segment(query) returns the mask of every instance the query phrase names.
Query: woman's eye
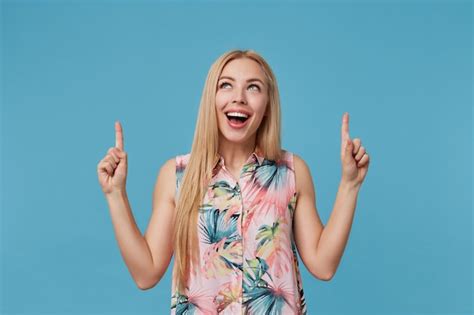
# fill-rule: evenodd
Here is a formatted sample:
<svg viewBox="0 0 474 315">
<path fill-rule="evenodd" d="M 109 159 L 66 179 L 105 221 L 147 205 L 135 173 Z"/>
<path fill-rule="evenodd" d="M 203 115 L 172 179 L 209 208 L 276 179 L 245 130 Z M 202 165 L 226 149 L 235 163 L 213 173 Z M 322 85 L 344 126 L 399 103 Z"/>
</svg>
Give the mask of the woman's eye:
<svg viewBox="0 0 474 315">
<path fill-rule="evenodd" d="M 231 85 L 227 82 L 222 82 L 224 83 L 221 83 L 219 87 L 222 88 L 226 85 Z M 260 88 L 259 86 L 255 84 L 251 84 L 251 85 L 248 86 L 251 87 L 256 87 L 259 92 Z"/>
<path fill-rule="evenodd" d="M 254 84 L 253 84 L 249 86 L 254 86 L 258 89 L 256 90 L 260 90 L 260 87 L 258 85 Z"/>
</svg>

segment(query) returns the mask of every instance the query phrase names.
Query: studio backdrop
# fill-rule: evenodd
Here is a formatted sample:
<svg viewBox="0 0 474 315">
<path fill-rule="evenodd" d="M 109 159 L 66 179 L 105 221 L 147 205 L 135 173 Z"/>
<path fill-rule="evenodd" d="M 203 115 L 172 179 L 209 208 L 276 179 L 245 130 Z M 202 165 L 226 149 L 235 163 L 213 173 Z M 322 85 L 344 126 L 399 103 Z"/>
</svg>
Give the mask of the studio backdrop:
<svg viewBox="0 0 474 315">
<path fill-rule="evenodd" d="M 170 314 L 172 260 L 162 280 L 150 290 L 140 290 L 127 270 L 115 238 L 108 206 L 97 180 L 97 164 L 115 143 L 114 121 L 121 121 L 128 160 L 127 192 L 136 223 L 144 234 L 152 211 L 152 191 L 160 168 L 167 159 L 190 152 L 201 94 L 209 67 L 218 56 L 231 49 L 254 49 L 268 61 L 276 76 L 281 98 L 283 147 L 305 159 L 313 177 L 318 212 L 325 225 L 331 214 L 341 173 L 340 133 L 342 113 L 350 113 L 350 136 L 361 138 L 370 151 L 371 166 L 360 191 L 349 240 L 337 272 L 329 282 L 314 278 L 299 260 L 308 314 L 472 314 L 472 227 L 472 1 L 111 1 L 7 0 L 1 2 L 1 305 L 0 314 Z"/>
</svg>

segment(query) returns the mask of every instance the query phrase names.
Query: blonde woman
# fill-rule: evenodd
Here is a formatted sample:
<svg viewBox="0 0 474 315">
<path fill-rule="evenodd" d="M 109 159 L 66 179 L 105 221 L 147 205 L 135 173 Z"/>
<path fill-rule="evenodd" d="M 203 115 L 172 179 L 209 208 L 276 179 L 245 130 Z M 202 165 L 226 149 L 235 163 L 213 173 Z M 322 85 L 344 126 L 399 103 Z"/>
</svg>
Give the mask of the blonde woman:
<svg viewBox="0 0 474 315">
<path fill-rule="evenodd" d="M 305 266 L 314 277 L 326 281 L 332 278 L 341 259 L 348 237 L 355 209 L 357 196 L 368 169 L 369 157 L 359 138 L 350 140 L 347 113 L 343 114 L 341 134 L 342 175 L 333 211 L 326 227 L 321 223 L 316 207 L 314 186 L 308 166 L 299 156 L 281 148 L 280 124 L 281 118 L 279 94 L 276 79 L 270 67 L 260 54 L 252 50 L 232 50 L 219 57 L 210 68 L 203 90 L 191 152 L 168 159 L 160 169 L 153 195 L 153 210 L 145 235 L 141 234 L 134 220 L 126 192 L 127 156 L 124 147 L 122 126 L 116 121 L 116 144 L 98 164 L 98 177 L 109 206 L 115 233 L 123 258 L 138 287 L 142 289 L 152 288 L 158 283 L 166 271 L 173 255 L 174 261 L 171 294 L 171 314 L 306 314 L 307 310 L 297 256 L 298 251 Z"/>
</svg>

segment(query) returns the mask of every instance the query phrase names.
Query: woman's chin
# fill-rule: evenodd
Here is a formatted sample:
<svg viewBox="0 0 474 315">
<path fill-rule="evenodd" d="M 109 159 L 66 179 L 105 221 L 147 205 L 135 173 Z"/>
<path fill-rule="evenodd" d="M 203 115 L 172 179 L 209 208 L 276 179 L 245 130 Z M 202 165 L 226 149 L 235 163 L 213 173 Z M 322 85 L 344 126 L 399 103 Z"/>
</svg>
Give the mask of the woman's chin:
<svg viewBox="0 0 474 315">
<path fill-rule="evenodd" d="M 229 126 L 228 121 L 224 122 L 224 126 L 220 125 L 219 128 L 219 135 L 221 139 L 224 137 L 225 141 L 231 142 L 237 144 L 244 144 L 250 140 L 248 139 L 251 139 L 255 132 L 253 133 L 251 132 L 252 126 L 251 124 L 246 124 L 246 126 L 242 128 L 233 128 Z"/>
<path fill-rule="evenodd" d="M 225 141 L 237 144 L 243 144 L 247 142 L 247 141 L 252 137 L 247 134 L 249 133 L 241 133 L 225 131 L 224 133 L 221 133 L 220 137 L 225 139 Z"/>
<path fill-rule="evenodd" d="M 242 144 L 246 142 L 246 139 L 243 137 L 227 136 L 224 135 L 225 140 L 228 142 L 236 144 Z"/>
</svg>

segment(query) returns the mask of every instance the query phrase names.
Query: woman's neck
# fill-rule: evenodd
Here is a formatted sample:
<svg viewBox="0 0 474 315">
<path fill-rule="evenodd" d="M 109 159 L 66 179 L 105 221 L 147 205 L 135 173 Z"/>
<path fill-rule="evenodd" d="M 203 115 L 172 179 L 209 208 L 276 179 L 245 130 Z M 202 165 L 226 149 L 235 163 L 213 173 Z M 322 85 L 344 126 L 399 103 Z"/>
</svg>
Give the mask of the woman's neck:
<svg viewBox="0 0 474 315">
<path fill-rule="evenodd" d="M 237 144 L 229 142 L 223 141 L 219 144 L 219 148 L 218 151 L 219 155 L 223 157 L 225 164 L 226 168 L 236 170 L 240 170 L 240 169 L 250 156 L 256 149 L 255 144 L 255 140 L 251 141 L 246 144 Z"/>
</svg>

